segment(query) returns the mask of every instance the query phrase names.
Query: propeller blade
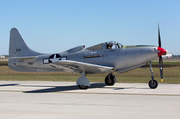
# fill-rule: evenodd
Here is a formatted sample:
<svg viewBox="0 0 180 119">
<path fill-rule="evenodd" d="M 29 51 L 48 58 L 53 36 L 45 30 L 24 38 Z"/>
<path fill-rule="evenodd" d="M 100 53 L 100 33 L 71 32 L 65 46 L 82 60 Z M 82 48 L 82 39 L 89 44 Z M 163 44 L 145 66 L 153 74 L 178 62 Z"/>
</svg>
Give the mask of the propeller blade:
<svg viewBox="0 0 180 119">
<path fill-rule="evenodd" d="M 161 47 L 161 39 L 160 35 L 159 24 L 158 25 L 158 39 L 159 47 Z"/>
<path fill-rule="evenodd" d="M 160 53 L 158 53 L 159 59 L 159 66 L 161 79 L 162 83 L 163 81 L 163 64 L 162 55 L 166 53 L 166 49 L 165 51 L 162 47 L 161 49 L 161 39 L 160 35 L 159 24 L 158 25 L 158 37 L 159 49 Z"/>
<path fill-rule="evenodd" d="M 163 63 L 162 56 L 160 56 L 159 59 L 159 66 L 160 72 L 161 80 L 163 83 Z"/>
</svg>

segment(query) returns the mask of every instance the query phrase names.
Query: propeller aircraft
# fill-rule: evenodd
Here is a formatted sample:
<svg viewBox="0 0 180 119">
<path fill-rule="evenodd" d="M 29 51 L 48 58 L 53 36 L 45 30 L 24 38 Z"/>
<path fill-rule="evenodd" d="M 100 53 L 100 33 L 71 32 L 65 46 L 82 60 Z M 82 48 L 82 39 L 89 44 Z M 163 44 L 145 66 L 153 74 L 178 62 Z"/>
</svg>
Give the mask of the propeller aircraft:
<svg viewBox="0 0 180 119">
<path fill-rule="evenodd" d="M 109 73 L 105 78 L 105 84 L 109 86 L 113 86 L 117 82 L 116 78 L 113 74 L 114 72 L 121 73 L 135 69 L 145 65 L 148 61 L 150 65 L 151 75 L 151 79 L 149 82 L 149 88 L 153 89 L 157 88 L 158 82 L 154 78 L 151 62 L 155 58 L 159 57 L 159 66 L 161 78 L 161 81 L 163 81 L 163 64 L 162 55 L 166 54 L 166 50 L 161 47 L 161 42 L 159 26 L 158 24 L 158 40 L 159 46 L 142 45 L 128 46 L 123 45 L 115 41 L 105 42 L 87 48 L 83 45 L 75 47 L 63 52 L 58 53 L 50 54 L 39 53 L 30 49 L 16 28 L 12 28 L 10 32 L 9 53 L 9 58 L 8 65 L 12 70 L 26 72 L 66 72 L 81 73 L 81 77 L 77 80 L 76 84 L 78 85 L 80 89 L 86 89 L 90 86 L 90 82 L 86 75 L 86 74 L 105 73 Z"/>
</svg>

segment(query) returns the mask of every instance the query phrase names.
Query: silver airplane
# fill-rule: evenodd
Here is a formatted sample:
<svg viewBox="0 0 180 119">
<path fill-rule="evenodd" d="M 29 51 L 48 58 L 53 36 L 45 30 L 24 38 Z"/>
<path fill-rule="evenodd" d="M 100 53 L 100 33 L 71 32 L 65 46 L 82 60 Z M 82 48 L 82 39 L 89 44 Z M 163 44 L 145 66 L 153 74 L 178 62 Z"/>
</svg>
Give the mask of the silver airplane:
<svg viewBox="0 0 180 119">
<path fill-rule="evenodd" d="M 83 45 L 72 48 L 66 51 L 60 53 L 48 54 L 40 53 L 36 52 L 29 48 L 16 28 L 12 28 L 10 32 L 9 53 L 9 60 L 8 65 L 12 70 L 26 72 L 66 72 L 81 73 L 81 77 L 77 80 L 76 84 L 78 85 L 80 89 L 87 89 L 90 85 L 90 81 L 86 78 L 86 74 L 105 73 L 109 73 L 105 78 L 105 84 L 109 86 L 113 86 L 117 82 L 116 78 L 113 74 L 113 72 L 121 73 L 138 68 L 144 65 L 149 61 L 151 73 L 151 79 L 149 82 L 149 88 L 153 89 L 157 88 L 158 82 L 154 78 L 151 62 L 152 59 L 159 57 L 159 64 L 161 79 L 163 82 L 163 66 L 162 55 L 166 54 L 166 50 L 161 47 L 161 40 L 160 36 L 159 25 L 158 26 L 158 37 L 159 47 L 155 46 L 144 45 L 126 46 L 114 41 L 106 42 L 95 45 L 87 48 Z"/>
</svg>

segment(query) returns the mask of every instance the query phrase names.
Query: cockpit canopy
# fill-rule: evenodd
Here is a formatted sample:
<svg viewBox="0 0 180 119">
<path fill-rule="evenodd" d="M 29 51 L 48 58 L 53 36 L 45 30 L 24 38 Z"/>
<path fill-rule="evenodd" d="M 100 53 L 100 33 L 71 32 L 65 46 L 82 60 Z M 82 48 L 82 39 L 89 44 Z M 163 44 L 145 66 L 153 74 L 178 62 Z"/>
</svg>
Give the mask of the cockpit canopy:
<svg viewBox="0 0 180 119">
<path fill-rule="evenodd" d="M 106 42 L 106 49 L 116 49 L 124 47 L 123 46 L 123 45 L 115 41 L 108 41 L 110 42 Z"/>
<path fill-rule="evenodd" d="M 111 41 L 103 43 L 102 43 L 92 46 L 86 49 L 90 50 L 94 50 L 107 49 L 116 49 L 124 47 L 123 46 L 123 45 L 115 41 Z"/>
</svg>

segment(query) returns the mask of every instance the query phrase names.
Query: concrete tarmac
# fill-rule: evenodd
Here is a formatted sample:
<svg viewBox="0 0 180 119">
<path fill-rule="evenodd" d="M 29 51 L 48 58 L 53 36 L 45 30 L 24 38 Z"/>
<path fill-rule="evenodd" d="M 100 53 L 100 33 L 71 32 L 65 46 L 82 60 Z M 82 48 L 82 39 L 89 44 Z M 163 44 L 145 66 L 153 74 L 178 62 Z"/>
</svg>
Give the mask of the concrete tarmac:
<svg viewBox="0 0 180 119">
<path fill-rule="evenodd" d="M 113 86 L 107 86 L 103 83 L 91 83 L 91 87 L 87 90 L 81 90 L 77 87 L 75 82 L 55 82 L 47 81 L 49 82 L 41 81 L 0 81 L 0 119 L 65 119 L 113 119 L 153 119 L 180 119 L 180 84 L 159 84 L 158 89 L 149 89 L 148 84 L 142 83 L 117 83 Z"/>
</svg>

